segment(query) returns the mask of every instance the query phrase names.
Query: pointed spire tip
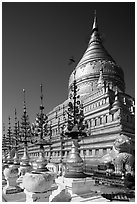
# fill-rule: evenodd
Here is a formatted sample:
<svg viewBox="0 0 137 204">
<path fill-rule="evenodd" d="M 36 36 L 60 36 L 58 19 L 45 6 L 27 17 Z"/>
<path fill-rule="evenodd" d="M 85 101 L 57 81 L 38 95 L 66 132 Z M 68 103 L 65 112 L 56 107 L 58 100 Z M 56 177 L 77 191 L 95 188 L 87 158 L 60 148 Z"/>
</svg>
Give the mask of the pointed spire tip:
<svg viewBox="0 0 137 204">
<path fill-rule="evenodd" d="M 98 29 L 97 20 L 97 14 L 95 9 L 94 11 L 94 18 L 92 30 L 97 29 Z"/>
<path fill-rule="evenodd" d="M 94 11 L 94 17 L 96 17 L 96 8 Z"/>
</svg>

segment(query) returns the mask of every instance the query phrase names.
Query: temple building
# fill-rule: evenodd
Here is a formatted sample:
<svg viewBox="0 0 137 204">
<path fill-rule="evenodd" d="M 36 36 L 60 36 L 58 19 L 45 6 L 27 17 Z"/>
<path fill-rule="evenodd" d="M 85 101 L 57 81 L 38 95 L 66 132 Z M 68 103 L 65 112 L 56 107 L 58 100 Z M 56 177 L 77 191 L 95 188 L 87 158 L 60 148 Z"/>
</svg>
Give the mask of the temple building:
<svg viewBox="0 0 137 204">
<path fill-rule="evenodd" d="M 71 92 L 73 87 L 74 75 L 76 80 L 78 89 L 78 93 L 80 96 L 80 100 L 82 101 L 85 119 L 88 125 L 87 132 L 87 136 L 82 137 L 82 139 L 79 143 L 79 149 L 80 155 L 87 166 L 94 168 L 98 163 L 100 158 L 107 153 L 109 153 L 112 149 L 113 144 L 116 138 L 120 135 L 125 135 L 131 138 L 134 144 L 135 138 L 135 107 L 134 98 L 125 93 L 125 88 L 124 73 L 122 69 L 115 61 L 110 55 L 104 47 L 99 33 L 97 21 L 97 17 L 95 15 L 94 19 L 91 36 L 86 50 L 81 59 L 70 76 L 69 80 L 68 91 L 68 99 L 61 104 L 56 107 L 51 111 L 47 114 L 50 126 L 51 134 L 46 137 L 51 137 L 52 144 L 45 147 L 45 157 L 51 162 L 59 164 L 61 162 L 65 162 L 71 148 L 71 140 L 63 135 L 63 128 L 67 120 L 66 110 L 68 109 L 68 103 L 71 97 Z M 30 157 L 34 158 L 39 155 L 39 147 L 34 145 L 30 145 L 29 149 L 29 153 Z"/>
</svg>

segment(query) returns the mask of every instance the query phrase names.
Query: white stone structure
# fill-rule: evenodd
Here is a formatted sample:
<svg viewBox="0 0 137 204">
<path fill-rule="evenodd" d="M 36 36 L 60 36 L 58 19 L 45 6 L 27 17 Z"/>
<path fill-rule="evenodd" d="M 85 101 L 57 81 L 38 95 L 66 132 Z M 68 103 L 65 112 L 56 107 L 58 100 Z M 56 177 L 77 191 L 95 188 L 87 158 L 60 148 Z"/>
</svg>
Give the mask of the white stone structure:
<svg viewBox="0 0 137 204">
<path fill-rule="evenodd" d="M 14 192 L 19 191 L 19 189 L 17 185 L 16 181 L 18 177 L 18 166 L 14 165 L 8 165 L 10 166 L 6 166 L 3 172 L 4 175 L 7 182 L 7 184 L 8 185 L 4 186 L 3 191 L 5 194 L 12 193 L 16 193 Z"/>
<path fill-rule="evenodd" d="M 49 201 L 49 197 L 52 193 L 52 187 L 51 189 L 53 182 L 54 184 L 54 175 L 49 172 L 46 172 L 42 173 L 26 173 L 23 178 L 23 186 L 25 189 L 24 191 L 26 195 L 26 202 L 47 202 Z"/>
</svg>

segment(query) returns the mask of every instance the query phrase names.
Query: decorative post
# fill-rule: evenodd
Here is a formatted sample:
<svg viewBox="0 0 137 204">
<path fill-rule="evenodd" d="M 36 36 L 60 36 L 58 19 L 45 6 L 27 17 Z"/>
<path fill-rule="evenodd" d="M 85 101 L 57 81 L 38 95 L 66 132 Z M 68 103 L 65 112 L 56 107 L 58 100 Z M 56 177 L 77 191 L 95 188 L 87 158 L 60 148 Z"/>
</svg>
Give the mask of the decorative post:
<svg viewBox="0 0 137 204">
<path fill-rule="evenodd" d="M 12 142 L 11 137 L 12 135 L 10 123 L 10 115 L 9 117 L 9 125 L 7 135 L 8 151 L 7 162 L 8 166 L 9 165 L 13 164 L 13 159 L 11 154 L 12 146 Z"/>
<path fill-rule="evenodd" d="M 24 110 L 23 110 L 24 112 L 22 117 L 21 128 L 21 134 L 20 132 L 21 138 L 20 143 L 21 141 L 24 145 L 24 153 L 22 159 L 21 157 L 21 161 L 20 165 L 24 167 L 28 168 L 30 167 L 29 160 L 30 160 L 27 149 L 28 142 L 30 142 L 30 140 L 29 140 L 31 136 L 31 129 L 30 125 L 29 120 L 26 109 L 25 93 L 25 89 L 23 89 L 24 97 Z"/>
<path fill-rule="evenodd" d="M 19 146 L 18 141 L 18 136 L 19 138 L 18 126 L 17 117 L 16 108 L 15 111 L 15 119 L 14 134 L 14 139 L 13 137 L 14 141 L 15 155 L 13 159 L 13 161 L 14 165 L 20 166 L 18 165 L 21 163 L 19 163 L 18 148 L 18 144 Z"/>
<path fill-rule="evenodd" d="M 6 184 L 6 180 L 3 173 L 4 170 L 7 165 L 6 151 L 7 151 L 6 139 L 5 134 L 5 126 L 3 122 L 3 131 L 2 146 L 2 185 L 5 185 Z"/>
<path fill-rule="evenodd" d="M 35 142 L 34 140 L 35 145 L 39 145 L 40 147 L 39 156 L 35 163 L 35 166 L 33 166 L 32 172 L 25 175 L 23 179 L 23 185 L 25 189 L 24 191 L 26 195 L 26 202 L 47 202 L 49 201 L 49 197 L 52 193 L 52 185 L 54 182 L 54 177 L 52 173 L 50 173 L 46 166 L 47 164 L 47 160 L 45 159 L 44 152 L 44 145 L 49 145 L 50 143 L 50 141 L 45 140 L 44 137 L 47 136 L 47 132 L 48 130 L 47 126 L 48 120 L 47 122 L 48 117 L 43 113 L 44 108 L 43 104 L 43 100 L 42 85 L 41 86 L 41 97 L 40 114 L 37 114 L 33 129 L 33 134 L 38 138 Z"/>
<path fill-rule="evenodd" d="M 68 119 L 66 127 L 64 129 L 64 136 L 65 136 L 69 137 L 67 138 L 72 141 L 72 144 L 70 152 L 67 158 L 63 183 L 64 181 L 64 187 L 68 189 L 68 191 L 71 195 L 76 193 L 84 193 L 88 191 L 89 191 L 89 185 L 91 185 L 91 181 L 87 183 L 84 182 L 86 181 L 81 178 L 84 178 L 88 176 L 83 172 L 84 170 L 84 166 L 82 158 L 80 156 L 78 148 L 79 146 L 78 142 L 82 139 L 83 136 L 87 136 L 86 132 L 87 130 L 87 123 L 84 119 L 83 106 L 80 100 L 79 101 L 80 96 L 77 93 L 78 89 L 76 83 L 75 74 L 76 76 L 76 71 L 74 71 L 74 80 L 70 95 L 69 94 L 70 100 L 68 104 L 68 110 L 66 111 L 68 116 Z M 76 181 L 80 179 L 81 181 L 81 185 L 78 184 L 80 183 Z"/>
<path fill-rule="evenodd" d="M 79 154 L 78 147 L 78 140 L 80 140 L 82 136 L 86 136 L 86 134 L 85 130 L 87 126 L 87 125 L 86 121 L 84 124 L 84 122 L 83 105 L 81 104 L 79 99 L 80 97 L 81 96 L 77 95 L 77 88 L 76 81 L 75 77 L 76 71 L 74 71 L 74 80 L 72 89 L 72 93 L 70 96 L 71 101 L 69 102 L 68 106 L 68 113 L 67 111 L 68 117 L 68 122 L 67 131 L 65 132 L 65 136 L 66 135 L 72 139 L 72 147 L 69 155 L 67 159 L 66 165 L 67 165 L 66 171 L 64 177 L 69 178 L 79 178 L 86 177 L 86 176 L 83 172 L 83 161 Z"/>
<path fill-rule="evenodd" d="M 66 126 L 65 123 L 66 125 L 66 120 L 64 106 L 63 104 L 63 122 L 61 125 L 60 120 L 59 118 L 58 121 L 58 128 L 60 136 L 60 146 L 61 150 L 59 151 L 61 151 L 60 156 L 59 171 L 58 173 L 60 177 L 61 176 L 63 175 L 64 164 L 63 166 L 63 148 L 64 138 L 65 134 L 64 136 L 64 130 Z"/>
<path fill-rule="evenodd" d="M 29 157 L 27 148 L 28 142 L 30 142 L 31 133 L 31 129 L 29 121 L 29 118 L 27 114 L 26 107 L 25 93 L 25 89 L 23 89 L 24 96 L 24 100 L 23 113 L 21 125 L 21 130 L 19 130 L 19 122 L 18 125 L 18 129 L 20 137 L 19 138 L 19 142 L 24 144 L 24 152 L 20 162 L 19 174 L 20 176 L 17 181 L 19 186 L 22 188 L 23 188 L 22 183 L 23 176 L 24 176 L 26 172 L 30 172 L 31 170 L 30 159 Z"/>
<path fill-rule="evenodd" d="M 60 149 L 61 147 L 60 152 L 60 161 L 58 165 L 58 176 L 61 176 L 62 174 L 62 135 L 60 130 L 61 128 L 60 122 L 60 118 L 58 118 L 58 132 L 60 136 Z"/>
<path fill-rule="evenodd" d="M 2 159 L 2 163 L 4 167 L 4 163 L 5 165 L 7 163 L 6 152 L 7 148 L 6 143 L 5 130 L 5 126 L 3 122 L 3 132 L 2 145 L 3 154 L 1 155 L 3 155 Z"/>
<path fill-rule="evenodd" d="M 48 171 L 47 166 L 46 168 L 47 162 L 47 161 L 44 154 L 44 145 L 49 145 L 51 144 L 50 140 L 45 140 L 44 137 L 48 135 L 48 117 L 43 112 L 44 108 L 43 104 L 43 100 L 42 85 L 41 86 L 41 97 L 40 95 L 41 101 L 40 110 L 40 114 L 37 114 L 37 115 L 34 125 L 34 135 L 38 137 L 38 138 L 35 142 L 34 141 L 35 145 L 39 145 L 40 146 L 40 150 L 38 159 L 36 161 L 36 168 L 37 169 L 33 168 L 33 171 L 39 172 L 43 172 Z"/>
<path fill-rule="evenodd" d="M 13 139 L 11 139 L 11 135 L 12 135 L 11 131 L 10 122 L 10 118 L 9 116 L 9 121 L 8 136 L 8 142 L 9 150 L 9 154 L 7 158 L 7 164 L 8 164 L 5 168 L 3 173 L 4 173 L 5 178 L 7 181 L 7 185 L 3 188 L 3 192 L 6 194 L 16 193 L 20 191 L 21 191 L 17 186 L 16 179 L 17 181 L 18 175 L 18 166 L 16 165 L 14 165 L 13 160 L 11 154 L 13 154 L 13 149 L 14 151 L 13 145 L 10 145 L 13 143 Z"/>
<path fill-rule="evenodd" d="M 48 128 L 49 141 L 51 141 L 52 129 L 51 125 L 53 124 L 50 122 L 49 129 Z M 50 154 L 48 158 L 47 163 L 50 163 L 51 157 L 51 149 L 52 151 L 51 145 L 53 144 L 49 143 L 49 154 Z"/>
</svg>

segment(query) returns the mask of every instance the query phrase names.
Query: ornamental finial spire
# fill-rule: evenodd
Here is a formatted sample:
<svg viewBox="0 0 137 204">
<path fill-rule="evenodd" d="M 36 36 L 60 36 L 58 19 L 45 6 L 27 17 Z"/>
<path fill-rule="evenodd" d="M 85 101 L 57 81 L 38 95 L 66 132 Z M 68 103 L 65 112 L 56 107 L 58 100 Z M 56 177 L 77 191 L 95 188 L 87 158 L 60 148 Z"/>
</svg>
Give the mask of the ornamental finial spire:
<svg viewBox="0 0 137 204">
<path fill-rule="evenodd" d="M 98 31 L 98 26 L 97 22 L 96 9 L 94 12 L 94 18 L 92 30 L 91 37 L 89 43 L 90 44 L 93 42 L 97 42 L 101 43 L 101 39 Z"/>
<path fill-rule="evenodd" d="M 2 127 L 3 133 L 3 138 L 2 143 L 2 147 L 6 145 L 5 142 L 6 142 L 5 133 L 5 124 L 3 122 L 3 129 Z"/>
<path fill-rule="evenodd" d="M 40 85 L 41 89 L 41 97 L 40 95 L 41 102 L 40 109 L 42 112 L 44 108 L 43 103 L 43 88 L 42 84 Z"/>
<path fill-rule="evenodd" d="M 17 116 L 16 107 L 15 110 L 15 123 L 17 120 Z"/>
<path fill-rule="evenodd" d="M 93 24 L 92 31 L 96 29 L 97 31 L 98 29 L 97 20 L 96 11 L 95 9 L 94 14 L 94 20 Z"/>
<path fill-rule="evenodd" d="M 5 124 L 3 122 L 3 132 L 5 132 Z"/>
<path fill-rule="evenodd" d="M 10 116 L 8 117 L 9 121 L 8 123 L 9 125 L 10 128 Z"/>
<path fill-rule="evenodd" d="M 23 91 L 24 97 L 23 95 L 24 99 L 24 112 L 26 112 L 26 106 L 25 93 L 25 89 L 23 89 Z"/>
<path fill-rule="evenodd" d="M 41 97 L 40 95 L 41 100 L 41 104 L 43 104 L 43 93 L 42 88 L 43 88 L 42 84 L 40 85 L 41 89 Z"/>
<path fill-rule="evenodd" d="M 3 136 L 5 140 L 5 123 L 3 123 Z"/>
</svg>

